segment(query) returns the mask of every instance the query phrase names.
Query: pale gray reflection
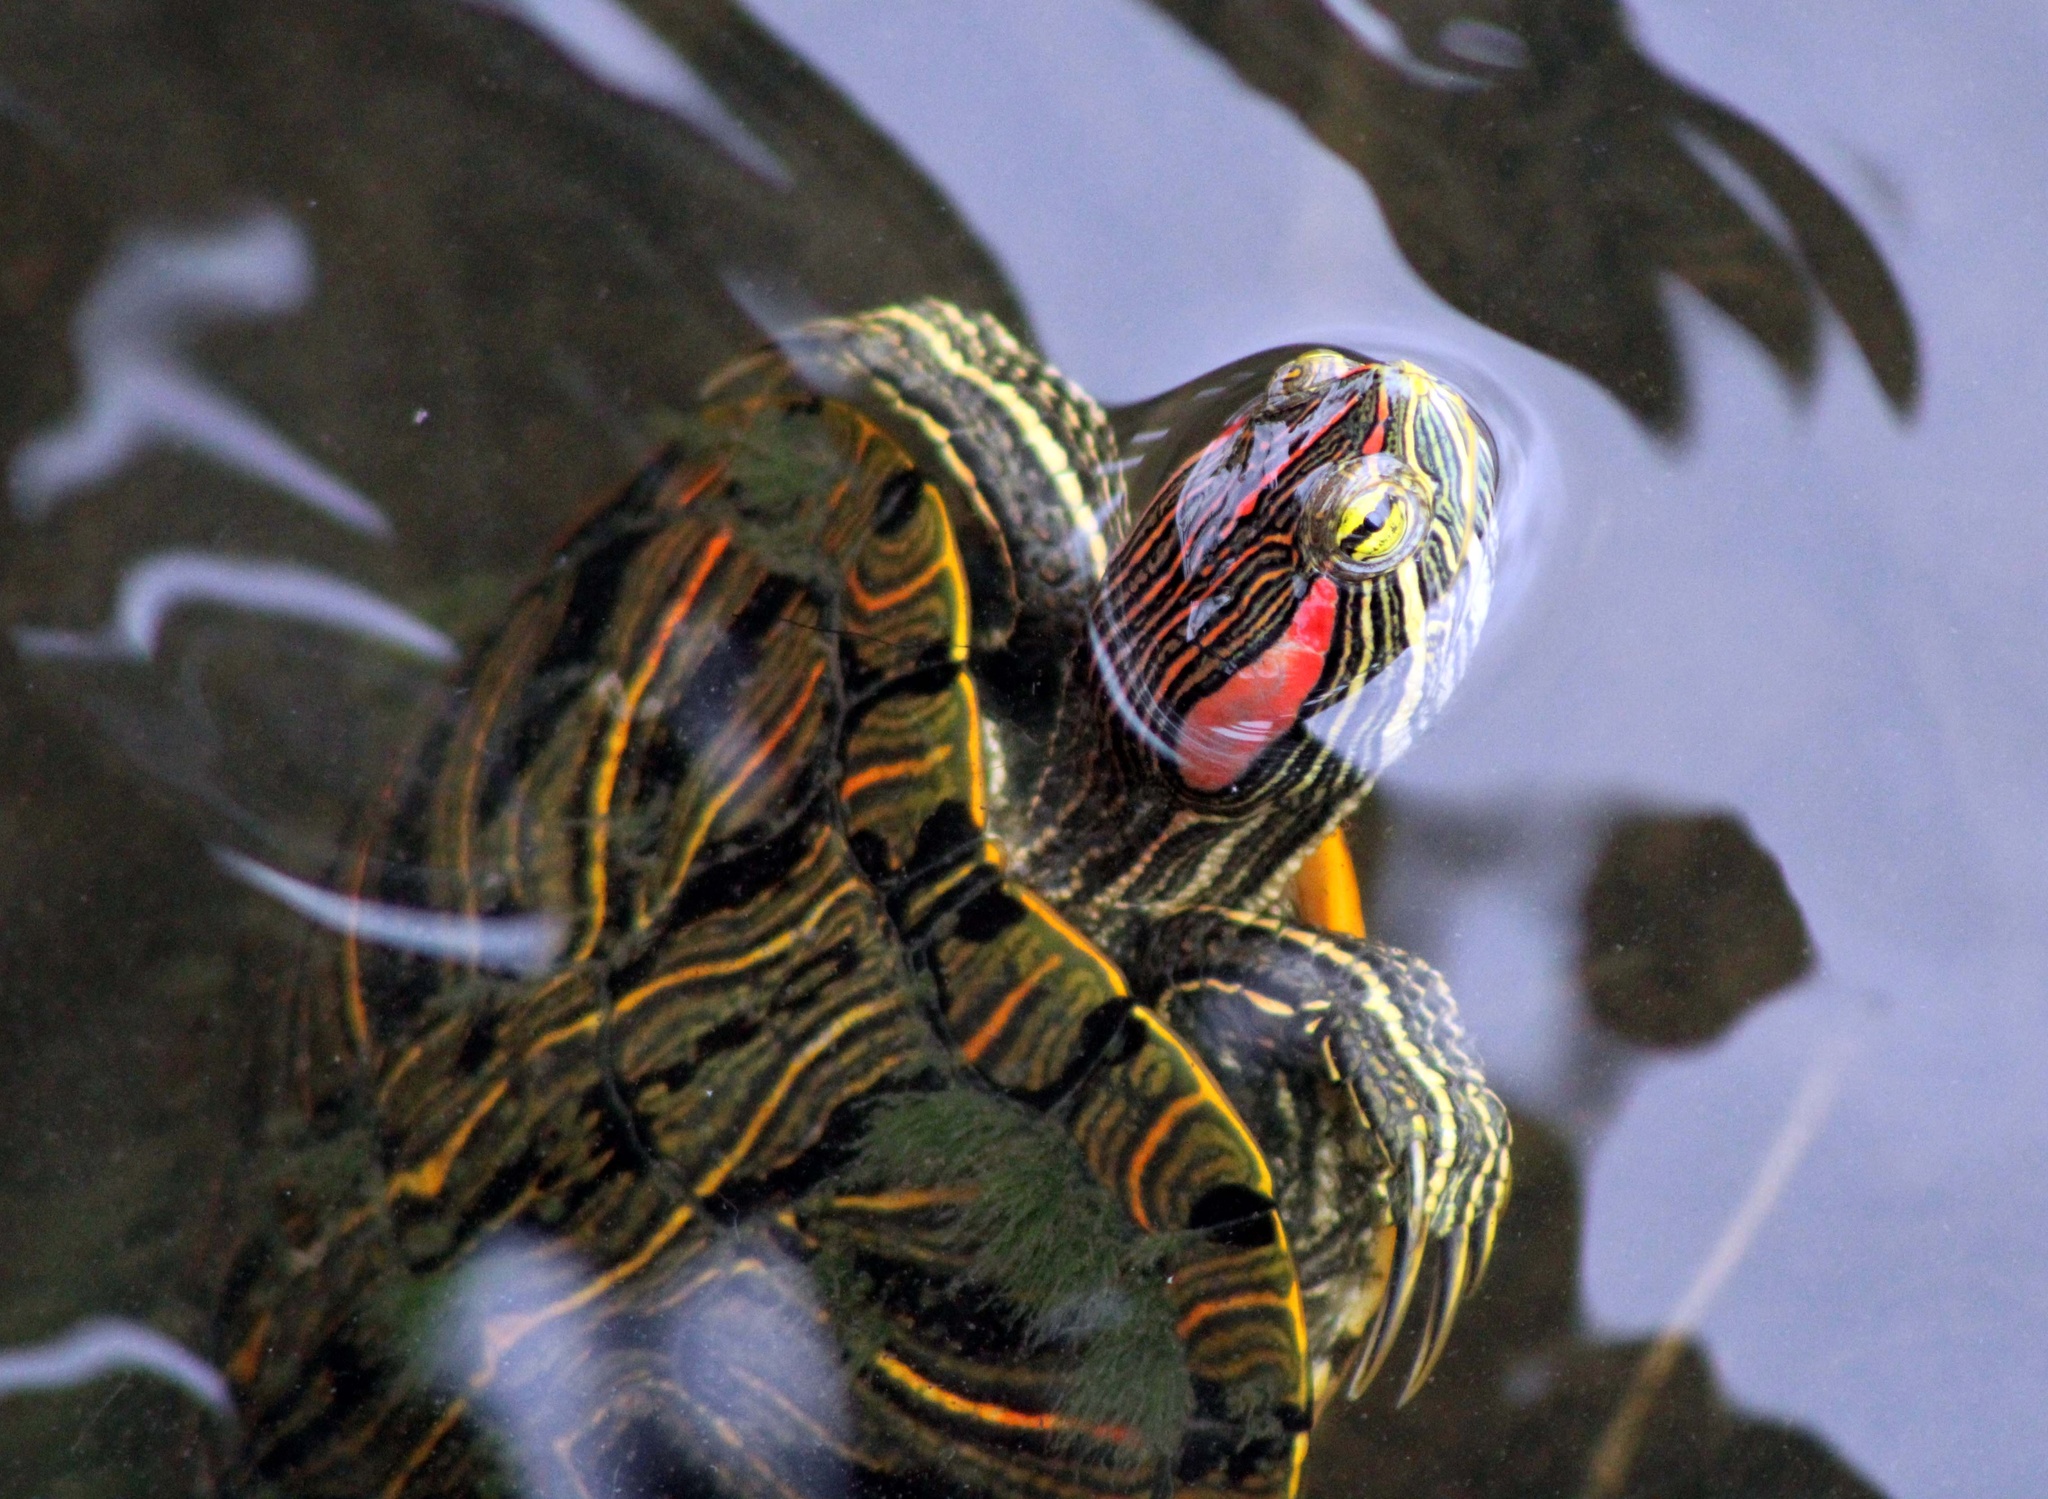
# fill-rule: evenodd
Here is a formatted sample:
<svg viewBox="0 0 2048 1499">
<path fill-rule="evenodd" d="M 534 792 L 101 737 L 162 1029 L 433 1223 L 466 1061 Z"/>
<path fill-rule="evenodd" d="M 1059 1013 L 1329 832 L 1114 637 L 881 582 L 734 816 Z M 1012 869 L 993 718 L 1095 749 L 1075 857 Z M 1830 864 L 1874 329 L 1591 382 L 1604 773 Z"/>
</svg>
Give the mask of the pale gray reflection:
<svg viewBox="0 0 2048 1499">
<path fill-rule="evenodd" d="M 851 1414 L 840 1352 L 828 1326 L 808 1269 L 761 1234 L 729 1239 L 691 1268 L 698 1289 L 675 1310 L 668 1331 L 676 1378 L 687 1399 L 718 1427 L 733 1434 L 738 1450 L 775 1471 L 788 1489 L 812 1499 L 831 1499 L 847 1490 L 849 1474 L 843 1457 L 851 1434 Z"/>
<path fill-rule="evenodd" d="M 564 917 L 547 913 L 481 916 L 397 906 L 343 894 L 295 878 L 236 851 L 214 845 L 210 854 L 226 871 L 325 929 L 426 957 L 469 963 L 483 970 L 531 977 L 546 970 L 560 953 L 569 925 Z"/>
<path fill-rule="evenodd" d="M 467 0 L 471 5 L 515 18 L 533 29 L 594 80 L 620 94 L 674 116 L 712 141 L 755 175 L 780 188 L 788 188 L 794 179 L 777 155 L 738 119 L 673 48 L 621 0 Z"/>
<path fill-rule="evenodd" d="M 597 1271 L 568 1245 L 526 1233 L 508 1233 L 487 1244 L 461 1273 L 433 1337 L 433 1368 L 448 1394 L 464 1396 L 507 1453 L 519 1499 L 567 1499 L 588 1494 L 587 1480 L 601 1474 L 610 1493 L 674 1492 L 678 1473 L 707 1475 L 738 1470 L 769 1490 L 806 1499 L 837 1499 L 848 1491 L 851 1414 L 842 1358 L 807 1268 L 760 1232 L 741 1229 L 634 1279 L 648 1294 L 642 1303 L 629 1288 L 606 1298 L 585 1298 Z"/>
<path fill-rule="evenodd" d="M 167 617 L 187 604 L 211 604 L 336 628 L 445 665 L 459 654 L 453 641 L 434 627 L 372 591 L 322 571 L 295 564 L 174 550 L 151 555 L 130 567 L 123 575 L 112 620 L 100 631 L 75 631 L 42 627 L 19 627 L 12 633 L 18 650 L 30 658 L 153 659 Z"/>
<path fill-rule="evenodd" d="M 488 1244 L 459 1275 L 433 1350 L 436 1372 L 452 1392 L 468 1397 L 482 1422 L 499 1435 L 518 1481 L 509 1488 L 522 1499 L 582 1499 L 576 1479 L 555 1451 L 560 1435 L 586 1427 L 601 1406 L 597 1374 L 597 1321 L 590 1308 L 571 1304 L 591 1273 L 577 1256 L 533 1236 L 512 1234 Z M 502 1328 L 520 1327 L 523 1334 L 508 1342 Z"/>
<path fill-rule="evenodd" d="M 722 268 L 719 273 L 721 284 L 733 301 L 763 335 L 792 352 L 783 337 L 807 323 L 829 316 L 829 309 L 800 287 L 768 283 L 752 272 L 733 268 Z"/>
<path fill-rule="evenodd" d="M 1796 258 L 1803 254 L 1798 233 L 1782 209 L 1760 183 L 1720 142 L 1686 121 L 1678 120 L 1671 125 L 1673 138 L 1786 254 Z"/>
<path fill-rule="evenodd" d="M 1446 22 L 1438 32 L 1438 46 L 1444 51 L 1465 61 L 1500 69 L 1518 69 L 1530 65 L 1529 47 L 1521 35 L 1502 25 L 1469 17 L 1459 17 Z"/>
<path fill-rule="evenodd" d="M 109 479 L 154 444 L 182 446 L 282 490 L 343 525 L 373 535 L 389 535 L 390 522 L 370 500 L 302 452 L 255 413 L 189 366 L 180 346 L 208 324 L 236 318 L 279 317 L 305 304 L 315 283 L 311 254 L 301 229 L 280 211 L 261 209 L 208 233 L 145 232 L 131 237 L 86 293 L 72 326 L 82 394 L 70 417 L 25 441 L 12 457 L 9 478 L 16 513 L 27 519 L 42 519 L 74 491 Z"/>
<path fill-rule="evenodd" d="M 1365 0 L 1324 0 L 1325 8 L 1351 31 L 1372 54 L 1417 84 L 1448 91 L 1469 91 L 1488 87 L 1486 79 L 1439 67 L 1415 57 L 1397 23 Z"/>
<path fill-rule="evenodd" d="M 217 1369 L 175 1341 L 146 1325 L 123 1318 L 106 1317 L 84 1320 L 57 1337 L 40 1343 L 0 1349 L 0 1396 L 70 1388 L 116 1373 L 137 1372 L 152 1374 L 173 1384 L 222 1415 L 232 1417 L 234 1408 L 225 1377 Z"/>
</svg>

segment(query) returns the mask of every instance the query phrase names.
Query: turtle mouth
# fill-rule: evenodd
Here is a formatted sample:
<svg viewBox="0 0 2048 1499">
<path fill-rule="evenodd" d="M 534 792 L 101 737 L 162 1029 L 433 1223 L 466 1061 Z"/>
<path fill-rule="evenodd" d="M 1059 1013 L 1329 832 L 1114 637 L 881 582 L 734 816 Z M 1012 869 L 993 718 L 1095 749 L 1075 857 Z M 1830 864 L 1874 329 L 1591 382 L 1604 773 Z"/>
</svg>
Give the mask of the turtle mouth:
<svg viewBox="0 0 2048 1499">
<path fill-rule="evenodd" d="M 1237 783 L 1269 746 L 1294 727 L 1309 696 L 1323 677 L 1336 619 L 1337 588 L 1329 578 L 1319 578 L 1302 597 L 1284 634 L 1227 676 L 1220 687 L 1188 708 L 1172 749 L 1184 783 L 1199 791 L 1219 792 Z"/>
<path fill-rule="evenodd" d="M 1325 675 L 1340 603 L 1338 586 L 1329 578 L 1317 578 L 1303 589 L 1285 629 L 1268 641 L 1225 655 L 1200 636 L 1190 609 L 1185 650 L 1200 659 L 1217 686 L 1183 705 L 1170 702 L 1157 690 L 1141 637 L 1106 608 L 1098 608 L 1089 626 L 1090 647 L 1105 696 L 1118 719 L 1193 791 L 1211 794 L 1247 790 L 1246 779 L 1261 756 L 1297 726 Z M 1210 610 L 1228 607 L 1227 597 Z"/>
</svg>

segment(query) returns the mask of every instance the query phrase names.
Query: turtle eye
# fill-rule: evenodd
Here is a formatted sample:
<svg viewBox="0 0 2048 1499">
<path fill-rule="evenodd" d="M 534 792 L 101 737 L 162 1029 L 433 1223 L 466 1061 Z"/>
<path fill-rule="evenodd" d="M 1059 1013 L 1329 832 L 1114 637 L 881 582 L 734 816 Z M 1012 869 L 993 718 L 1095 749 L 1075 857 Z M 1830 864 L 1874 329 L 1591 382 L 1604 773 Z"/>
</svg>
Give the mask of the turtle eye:
<svg viewBox="0 0 2048 1499">
<path fill-rule="evenodd" d="M 1341 578 L 1365 578 L 1389 572 L 1414 553 L 1427 535 L 1434 507 L 1435 486 L 1429 475 L 1396 457 L 1382 453 L 1331 463 L 1307 485 L 1299 536 L 1305 558 L 1314 568 Z"/>
<path fill-rule="evenodd" d="M 1358 361 L 1328 349 L 1306 351 L 1283 364 L 1269 378 L 1265 399 L 1268 406 L 1282 404 L 1322 385 L 1328 384 L 1359 368 Z"/>
</svg>

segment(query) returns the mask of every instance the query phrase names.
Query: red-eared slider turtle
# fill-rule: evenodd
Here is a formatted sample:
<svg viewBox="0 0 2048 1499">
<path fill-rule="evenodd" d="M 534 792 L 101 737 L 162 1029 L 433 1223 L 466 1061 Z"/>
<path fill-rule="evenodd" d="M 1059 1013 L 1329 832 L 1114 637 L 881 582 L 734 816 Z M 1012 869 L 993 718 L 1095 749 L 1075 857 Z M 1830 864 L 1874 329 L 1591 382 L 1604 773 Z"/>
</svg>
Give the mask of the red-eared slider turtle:
<svg viewBox="0 0 2048 1499">
<path fill-rule="evenodd" d="M 929 302 L 809 325 L 718 377 L 672 447 L 576 529 L 468 666 L 354 868 L 359 927 L 293 1006 L 290 1108 L 272 1112 L 269 1228 L 249 1234 L 223 1296 L 222 1349 L 245 1419 L 233 1489 L 338 1496 L 1290 1495 L 1320 1401 L 1377 1371 L 1420 1280 L 1431 1290 L 1410 1387 L 1425 1375 L 1489 1252 L 1508 1181 L 1506 1116 L 1464 1053 L 1441 979 L 1410 956 L 1291 920 L 1287 882 L 1344 816 L 1455 678 L 1490 583 L 1496 454 L 1463 398 L 1419 368 L 1318 350 L 1284 359 L 1126 522 L 1115 436 L 1096 405 L 987 318 Z M 558 951 L 519 974 L 408 949 L 396 908 L 489 926 L 539 912 L 568 918 Z"/>
</svg>

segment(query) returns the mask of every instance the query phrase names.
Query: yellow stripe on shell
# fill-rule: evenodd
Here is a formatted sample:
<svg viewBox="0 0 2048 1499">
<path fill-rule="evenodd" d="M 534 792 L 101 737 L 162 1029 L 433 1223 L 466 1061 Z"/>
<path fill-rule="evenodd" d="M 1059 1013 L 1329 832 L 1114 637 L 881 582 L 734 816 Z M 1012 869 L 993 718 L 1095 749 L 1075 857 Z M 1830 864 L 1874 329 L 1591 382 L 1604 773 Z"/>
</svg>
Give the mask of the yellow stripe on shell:
<svg viewBox="0 0 2048 1499">
<path fill-rule="evenodd" d="M 738 1142 L 694 1184 L 693 1191 L 700 1198 L 715 1192 L 746 1157 L 767 1128 L 803 1073 L 856 1026 L 878 1015 L 900 1008 L 902 1001 L 894 994 L 849 1008 L 808 1039 L 783 1070 L 767 1097 L 755 1110 Z"/>
<path fill-rule="evenodd" d="M 394 1175 L 387 1184 L 386 1197 L 393 1201 L 402 1196 L 432 1198 L 440 1193 L 454 1164 L 476 1129 L 503 1098 L 508 1088 L 507 1080 L 499 1079 L 456 1127 L 438 1151 L 418 1166 Z"/>
<path fill-rule="evenodd" d="M 449 1402 L 433 1425 L 411 1452 L 390 1480 L 380 1492 L 379 1499 L 397 1499 L 404 1491 L 414 1474 L 425 1464 L 449 1433 L 467 1412 L 468 1404 L 466 1398 L 458 1397 Z"/>
<path fill-rule="evenodd" d="M 613 717 L 593 778 L 590 799 L 590 844 L 587 856 L 587 927 L 570 960 L 579 961 L 589 957 L 604 926 L 608 896 L 607 884 L 612 797 L 642 698 L 665 659 L 669 642 L 695 605 L 703 588 L 731 543 L 731 532 L 717 531 L 699 555 L 696 570 L 664 612 L 632 678 L 618 688 Z M 616 682 L 616 677 L 609 674 L 599 680 Z"/>
</svg>

